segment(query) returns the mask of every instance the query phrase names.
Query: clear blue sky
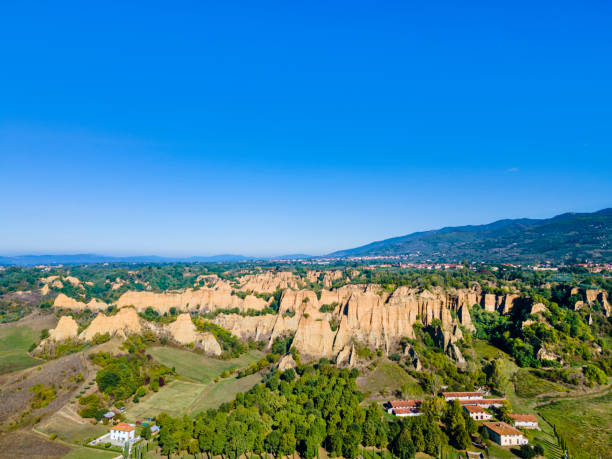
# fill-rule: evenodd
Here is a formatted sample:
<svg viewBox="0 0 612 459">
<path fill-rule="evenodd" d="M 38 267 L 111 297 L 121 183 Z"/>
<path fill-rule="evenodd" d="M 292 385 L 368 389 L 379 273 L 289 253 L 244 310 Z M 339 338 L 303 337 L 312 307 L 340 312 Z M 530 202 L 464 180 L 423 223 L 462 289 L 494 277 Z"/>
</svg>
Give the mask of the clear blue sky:
<svg viewBox="0 0 612 459">
<path fill-rule="evenodd" d="M 607 1 L 477 2 L 358 2 L 344 2 L 54 2 L 3 1 L 0 24 L 0 253 L 56 253 L 153 254 L 168 255 L 324 253 L 419 230 L 517 217 L 546 217 L 567 211 L 592 211 L 612 205 L 612 3 Z"/>
</svg>

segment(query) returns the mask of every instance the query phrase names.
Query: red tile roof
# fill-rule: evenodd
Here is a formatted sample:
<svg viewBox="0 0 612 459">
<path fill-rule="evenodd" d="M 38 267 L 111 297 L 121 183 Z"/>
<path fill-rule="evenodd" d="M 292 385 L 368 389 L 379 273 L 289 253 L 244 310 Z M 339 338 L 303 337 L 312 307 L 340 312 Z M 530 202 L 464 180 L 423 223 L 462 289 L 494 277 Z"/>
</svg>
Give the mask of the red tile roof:
<svg viewBox="0 0 612 459">
<path fill-rule="evenodd" d="M 111 428 L 111 430 L 121 431 L 128 432 L 132 431 L 136 429 L 135 427 L 129 424 L 123 422 Z"/>
<path fill-rule="evenodd" d="M 522 435 L 521 431 L 503 422 L 485 422 L 484 425 L 491 430 L 495 432 L 501 436 L 516 435 Z"/>
<path fill-rule="evenodd" d="M 422 402 L 422 400 L 396 400 L 388 402 L 390 403 L 391 408 L 408 408 L 420 406 Z"/>
<path fill-rule="evenodd" d="M 538 420 L 535 415 L 531 414 L 509 414 L 509 418 L 510 417 L 516 421 L 525 422 L 533 422 L 538 423 Z"/>
<path fill-rule="evenodd" d="M 479 399 L 477 400 L 459 400 L 460 404 L 463 405 L 485 405 L 498 404 L 502 404 L 508 400 L 504 399 Z"/>
<path fill-rule="evenodd" d="M 484 394 L 480 392 L 444 392 L 441 394 L 445 397 L 468 397 L 470 396 L 475 397 L 480 396 L 481 398 Z"/>
<path fill-rule="evenodd" d="M 487 413 L 487 411 L 483 408 L 477 405 L 466 405 L 462 407 L 467 410 L 470 413 Z"/>
</svg>

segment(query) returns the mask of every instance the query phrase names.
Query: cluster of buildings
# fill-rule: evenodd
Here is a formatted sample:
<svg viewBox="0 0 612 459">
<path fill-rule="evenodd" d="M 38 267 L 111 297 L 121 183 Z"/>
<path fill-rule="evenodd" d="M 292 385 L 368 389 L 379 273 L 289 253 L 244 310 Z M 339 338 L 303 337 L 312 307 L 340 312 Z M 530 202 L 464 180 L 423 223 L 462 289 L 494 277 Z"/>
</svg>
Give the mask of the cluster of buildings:
<svg viewBox="0 0 612 459">
<path fill-rule="evenodd" d="M 537 418 L 531 414 L 509 414 L 513 421 L 513 425 L 503 422 L 493 420 L 493 416 L 487 409 L 504 406 L 508 399 L 485 398 L 483 392 L 443 392 L 442 395 L 447 402 L 458 401 L 469 416 L 476 421 L 482 421 L 488 432 L 491 440 L 503 446 L 507 446 L 528 444 L 528 441 L 517 427 L 528 429 L 539 429 Z M 418 416 L 422 414 L 420 408 L 423 400 L 394 400 L 387 403 L 387 412 L 399 417 Z"/>
</svg>

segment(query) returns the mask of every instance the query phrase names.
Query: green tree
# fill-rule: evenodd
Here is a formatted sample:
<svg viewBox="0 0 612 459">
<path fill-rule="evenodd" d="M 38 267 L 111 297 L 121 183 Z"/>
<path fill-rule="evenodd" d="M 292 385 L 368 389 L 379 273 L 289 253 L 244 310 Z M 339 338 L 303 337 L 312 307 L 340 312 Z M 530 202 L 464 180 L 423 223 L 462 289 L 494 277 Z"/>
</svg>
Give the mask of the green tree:
<svg viewBox="0 0 612 459">
<path fill-rule="evenodd" d="M 151 431 L 151 427 L 148 425 L 147 425 L 143 427 L 141 431 L 141 437 L 145 439 L 145 440 L 149 440 L 150 439 L 152 435 Z"/>
<path fill-rule="evenodd" d="M 401 459 L 410 459 L 414 457 L 416 453 L 416 449 L 411 437 L 410 433 L 407 429 L 403 429 L 396 439 L 393 445 L 393 452 Z"/>
<path fill-rule="evenodd" d="M 159 443 L 161 447 L 162 454 L 167 455 L 169 459 L 172 455 L 177 449 L 177 442 L 175 438 L 168 429 L 162 428 L 160 432 Z"/>
</svg>

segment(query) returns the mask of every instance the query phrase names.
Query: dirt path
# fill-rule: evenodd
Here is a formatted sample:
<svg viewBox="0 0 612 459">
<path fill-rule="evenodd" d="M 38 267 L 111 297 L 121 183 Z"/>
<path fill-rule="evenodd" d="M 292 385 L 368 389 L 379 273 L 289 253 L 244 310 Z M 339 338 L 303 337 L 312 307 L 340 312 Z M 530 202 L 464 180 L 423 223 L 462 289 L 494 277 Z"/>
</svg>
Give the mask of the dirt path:
<svg viewBox="0 0 612 459">
<path fill-rule="evenodd" d="M 556 393 L 542 394 L 537 397 L 539 399 L 546 397 L 551 397 L 551 400 L 541 401 L 536 401 L 532 408 L 537 408 L 558 401 L 567 401 L 588 398 L 599 396 L 604 394 L 609 391 L 612 387 L 611 385 L 607 385 L 602 388 L 599 388 L 591 391 L 585 392 L 576 391 L 568 393 L 558 392 Z"/>
<path fill-rule="evenodd" d="M 214 383 L 207 386 L 206 386 L 202 392 L 189 407 L 187 411 L 187 413 L 191 413 L 192 411 L 199 403 L 212 389 L 215 385 Z"/>
</svg>

